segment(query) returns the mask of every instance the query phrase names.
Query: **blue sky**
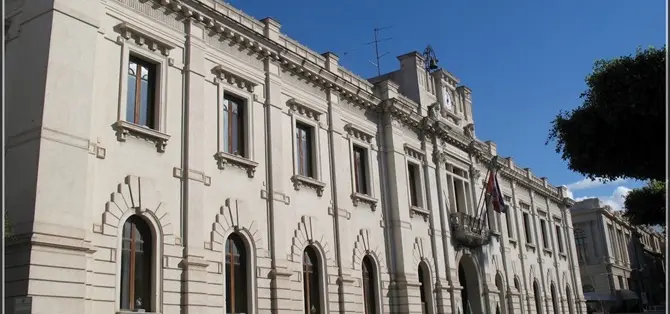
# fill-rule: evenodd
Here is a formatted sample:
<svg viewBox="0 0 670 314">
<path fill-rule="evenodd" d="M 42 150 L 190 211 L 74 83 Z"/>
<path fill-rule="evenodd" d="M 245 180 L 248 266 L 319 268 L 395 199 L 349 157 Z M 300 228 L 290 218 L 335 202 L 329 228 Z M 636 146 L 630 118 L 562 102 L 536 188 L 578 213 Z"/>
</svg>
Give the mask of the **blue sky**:
<svg viewBox="0 0 670 314">
<path fill-rule="evenodd" d="M 340 56 L 340 63 L 362 77 L 374 76 L 376 71 L 369 61 L 374 59 L 373 46 L 363 44 L 373 40 L 373 28 L 393 26 L 380 34 L 382 38 L 393 37 L 381 44 L 380 51 L 389 54 L 382 59 L 382 72 L 391 72 L 399 66 L 396 56 L 415 50 L 422 51 L 428 44 L 432 45 L 442 66 L 454 74 L 473 90 L 474 114 L 478 139 L 496 141 L 500 156 L 512 156 L 517 164 L 531 168 L 535 175 L 548 177 L 553 185 L 568 185 L 576 198 L 596 196 L 616 207 L 629 188 L 641 186 L 639 182 L 623 181 L 605 185 L 583 180 L 582 176 L 568 170 L 567 165 L 554 150 L 554 146 L 545 144 L 551 120 L 560 109 L 572 109 L 580 104 L 579 95 L 585 88 L 584 78 L 591 71 L 594 60 L 635 53 L 636 47 L 661 46 L 665 43 L 665 0 L 577 0 L 455 1 L 343 0 L 337 1 L 315 0 L 231 0 L 231 4 L 256 18 L 275 17 L 282 25 L 282 32 L 318 52 L 332 51 Z"/>
</svg>

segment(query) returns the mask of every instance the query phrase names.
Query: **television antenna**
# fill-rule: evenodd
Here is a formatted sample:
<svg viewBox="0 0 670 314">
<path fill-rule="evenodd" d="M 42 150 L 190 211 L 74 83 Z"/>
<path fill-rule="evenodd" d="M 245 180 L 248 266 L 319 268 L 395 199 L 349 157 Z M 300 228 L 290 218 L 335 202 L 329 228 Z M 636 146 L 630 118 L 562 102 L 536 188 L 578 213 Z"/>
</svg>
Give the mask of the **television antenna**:
<svg viewBox="0 0 670 314">
<path fill-rule="evenodd" d="M 391 37 L 380 39 L 379 38 L 379 32 L 382 30 L 388 29 L 394 26 L 385 26 L 387 27 L 375 28 L 374 29 L 374 41 L 365 44 L 368 45 L 374 44 L 375 50 L 375 52 L 376 62 L 369 61 L 377 68 L 377 76 L 381 75 L 381 72 L 380 59 L 385 56 L 388 55 L 388 52 L 384 53 L 380 55 L 379 50 L 379 43 L 385 41 L 391 40 L 393 38 Z"/>
</svg>

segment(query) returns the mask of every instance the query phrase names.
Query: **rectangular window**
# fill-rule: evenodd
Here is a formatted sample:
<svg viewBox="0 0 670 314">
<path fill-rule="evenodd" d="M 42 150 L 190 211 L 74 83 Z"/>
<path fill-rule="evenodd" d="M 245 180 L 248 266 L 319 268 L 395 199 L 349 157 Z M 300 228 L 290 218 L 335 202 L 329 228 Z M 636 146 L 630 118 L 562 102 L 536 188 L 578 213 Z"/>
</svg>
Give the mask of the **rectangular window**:
<svg viewBox="0 0 670 314">
<path fill-rule="evenodd" d="M 530 221 L 529 214 L 525 212 L 523 214 L 523 221 L 525 236 L 526 243 L 532 244 L 533 243 L 532 234 L 530 223 Z"/>
<path fill-rule="evenodd" d="M 244 118 L 245 112 L 245 100 L 227 93 L 224 94 L 223 109 L 223 148 L 226 153 L 247 157 L 245 154 L 245 122 Z"/>
<path fill-rule="evenodd" d="M 624 283 L 624 279 L 623 276 L 616 276 L 618 277 L 619 289 L 625 289 Z"/>
<path fill-rule="evenodd" d="M 157 73 L 157 65 L 141 59 L 132 55 L 129 58 L 129 63 L 127 77 L 128 84 L 127 89 L 126 121 L 153 129 L 157 129 L 156 99 Z"/>
<path fill-rule="evenodd" d="M 313 155 L 313 129 L 311 126 L 298 122 L 296 125 L 296 154 L 298 174 L 304 176 L 314 178 Z"/>
<path fill-rule="evenodd" d="M 582 264 L 586 262 L 587 258 L 587 245 L 585 240 L 586 238 L 584 230 L 575 227 L 574 232 L 575 244 L 579 263 Z"/>
<path fill-rule="evenodd" d="M 541 227 L 541 231 L 543 244 L 543 248 L 548 249 L 550 249 L 549 244 L 548 238 L 547 231 L 546 221 L 542 219 L 540 221 Z"/>
<path fill-rule="evenodd" d="M 466 212 L 468 207 L 473 205 L 470 204 L 470 186 L 468 178 L 468 172 L 452 165 L 447 165 L 447 181 L 449 192 L 449 202 L 455 212 Z"/>
<path fill-rule="evenodd" d="M 419 189 L 420 185 L 420 170 L 418 165 L 410 163 L 408 163 L 407 172 L 408 170 L 408 175 L 410 198 L 410 205 L 416 207 L 421 207 L 419 197 L 420 193 Z"/>
<path fill-rule="evenodd" d="M 354 145 L 353 148 L 354 167 L 354 171 L 355 191 L 362 194 L 369 194 L 368 187 L 368 166 L 367 150 L 362 147 Z"/>
<path fill-rule="evenodd" d="M 561 229 L 560 225 L 556 225 L 555 228 L 558 247 L 560 253 L 564 253 L 564 249 L 563 245 Z"/>
</svg>

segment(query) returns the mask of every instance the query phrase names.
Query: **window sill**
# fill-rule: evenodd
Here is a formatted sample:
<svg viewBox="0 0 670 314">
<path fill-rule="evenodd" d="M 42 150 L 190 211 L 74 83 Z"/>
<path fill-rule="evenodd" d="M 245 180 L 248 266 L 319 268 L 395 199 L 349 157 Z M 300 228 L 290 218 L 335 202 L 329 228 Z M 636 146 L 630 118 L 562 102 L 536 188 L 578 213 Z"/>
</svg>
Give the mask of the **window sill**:
<svg viewBox="0 0 670 314">
<path fill-rule="evenodd" d="M 426 209 L 420 207 L 414 206 L 410 206 L 410 217 L 411 217 L 415 214 L 417 214 L 423 217 L 425 222 L 426 221 L 430 215 L 430 212 Z"/>
<path fill-rule="evenodd" d="M 143 310 L 119 310 L 121 311 L 117 311 L 116 314 L 135 314 L 139 313 L 150 314 L 160 314 L 157 312 L 147 312 Z"/>
<path fill-rule="evenodd" d="M 534 252 L 536 250 L 536 246 L 534 244 L 530 243 L 526 243 L 526 248 L 528 249 L 530 249 Z"/>
<path fill-rule="evenodd" d="M 358 193 L 359 192 L 354 192 L 351 196 L 353 203 L 354 207 L 359 205 L 359 203 L 364 203 L 369 204 L 373 212 L 376 210 L 376 206 L 379 200 L 375 198 L 366 194 Z"/>
<path fill-rule="evenodd" d="M 552 256 L 553 253 L 552 250 L 545 248 L 544 247 L 543 252 L 549 255 L 550 256 Z"/>
<path fill-rule="evenodd" d="M 121 120 L 116 122 L 113 126 L 117 133 L 117 140 L 121 142 L 125 142 L 128 136 L 130 135 L 147 140 L 155 144 L 158 152 L 164 152 L 168 141 L 170 139 L 170 135 L 152 129 L 145 126 L 142 126 L 126 121 Z"/>
<path fill-rule="evenodd" d="M 516 239 L 512 238 L 508 238 L 508 241 L 513 244 L 516 245 L 518 242 Z"/>
<path fill-rule="evenodd" d="M 231 154 L 224 152 L 217 152 L 214 157 L 217 161 L 218 168 L 221 170 L 225 169 L 226 164 L 230 164 L 232 165 L 246 170 L 249 178 L 253 178 L 255 176 L 255 172 L 258 165 L 258 163 L 254 161 L 248 159 L 239 155 Z"/>
<path fill-rule="evenodd" d="M 561 252 L 560 251 L 559 256 L 565 259 L 567 259 L 567 255 L 565 253 Z"/>
<path fill-rule="evenodd" d="M 320 198 L 323 194 L 326 183 L 317 180 L 313 178 L 308 177 L 301 175 L 295 175 L 291 177 L 291 181 L 293 182 L 294 188 L 296 191 L 300 190 L 302 186 L 305 186 L 314 189 Z"/>
</svg>

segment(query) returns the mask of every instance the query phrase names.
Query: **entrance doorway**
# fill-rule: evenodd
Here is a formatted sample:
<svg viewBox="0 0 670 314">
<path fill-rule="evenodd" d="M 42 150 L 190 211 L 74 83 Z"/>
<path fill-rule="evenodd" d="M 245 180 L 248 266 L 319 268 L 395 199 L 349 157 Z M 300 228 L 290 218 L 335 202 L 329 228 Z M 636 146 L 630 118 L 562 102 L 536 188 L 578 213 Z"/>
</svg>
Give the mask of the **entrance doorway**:
<svg viewBox="0 0 670 314">
<path fill-rule="evenodd" d="M 458 270 L 458 275 L 460 284 L 462 287 L 461 293 L 462 307 L 462 314 L 469 314 L 484 313 L 482 306 L 479 275 L 473 259 L 468 256 L 463 256 L 460 260 Z"/>
</svg>

